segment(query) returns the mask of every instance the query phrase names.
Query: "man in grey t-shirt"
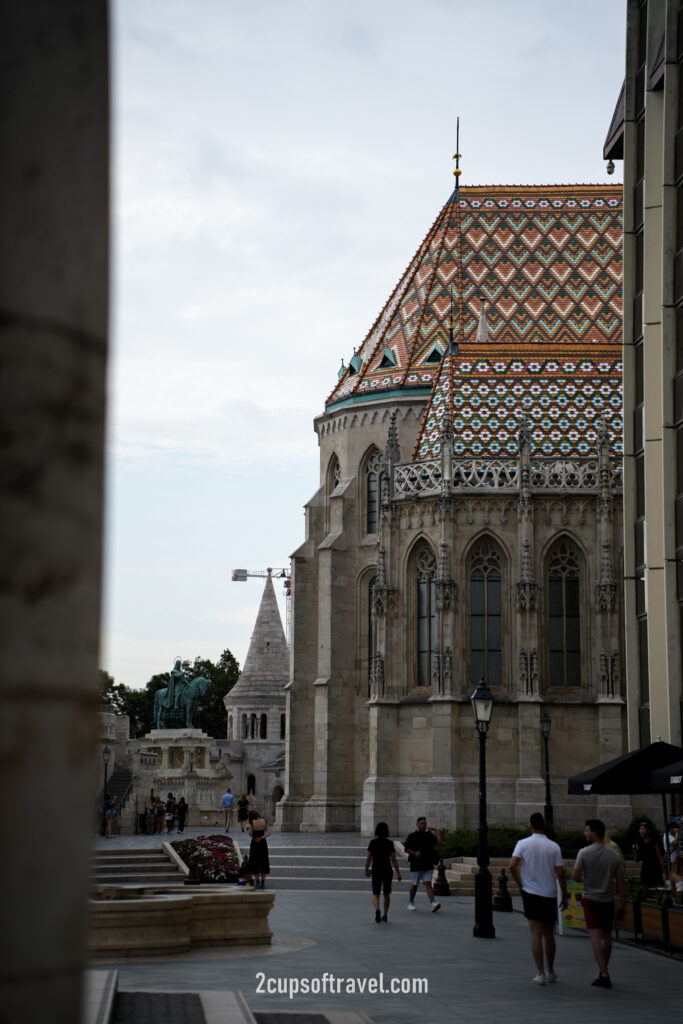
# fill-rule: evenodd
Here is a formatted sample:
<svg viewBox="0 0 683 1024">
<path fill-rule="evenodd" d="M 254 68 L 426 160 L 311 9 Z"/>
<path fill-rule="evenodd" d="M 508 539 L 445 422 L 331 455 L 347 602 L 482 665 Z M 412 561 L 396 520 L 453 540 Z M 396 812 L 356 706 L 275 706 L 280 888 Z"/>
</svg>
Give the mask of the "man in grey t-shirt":
<svg viewBox="0 0 683 1024">
<path fill-rule="evenodd" d="M 584 833 L 589 844 L 579 851 L 572 876 L 574 880 L 584 882 L 582 904 L 586 924 L 591 940 L 593 952 L 599 968 L 599 975 L 591 984 L 597 987 L 612 988 L 611 981 L 607 968 L 612 948 L 612 931 L 614 916 L 615 884 L 620 896 L 620 913 L 624 910 L 626 897 L 623 865 L 620 855 L 605 845 L 605 825 L 600 819 L 587 819 Z"/>
</svg>

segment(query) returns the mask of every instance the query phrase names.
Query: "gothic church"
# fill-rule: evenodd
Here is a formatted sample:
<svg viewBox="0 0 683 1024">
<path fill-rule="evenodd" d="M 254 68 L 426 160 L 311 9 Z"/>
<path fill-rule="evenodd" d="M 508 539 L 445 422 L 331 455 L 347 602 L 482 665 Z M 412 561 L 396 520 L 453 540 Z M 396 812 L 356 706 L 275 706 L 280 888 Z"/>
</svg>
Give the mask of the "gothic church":
<svg viewBox="0 0 683 1024">
<path fill-rule="evenodd" d="M 306 506 L 306 538 L 292 557 L 292 658 L 287 697 L 286 782 L 275 820 L 282 830 L 372 832 L 378 819 L 387 821 L 392 834 L 406 834 L 419 812 L 441 827 L 474 826 L 477 819 L 477 744 L 469 698 L 482 675 L 496 697 L 487 747 L 489 822 L 520 822 L 544 803 L 544 761 L 539 719 L 545 709 L 551 716 L 550 772 L 556 821 L 576 826 L 597 809 L 610 822 L 630 812 L 614 799 L 588 800 L 567 796 L 567 777 L 625 750 L 622 602 L 622 511 L 621 280 L 622 206 L 620 185 L 565 186 L 455 187 L 364 341 L 343 369 L 315 424 L 320 446 L 320 487 Z"/>
</svg>

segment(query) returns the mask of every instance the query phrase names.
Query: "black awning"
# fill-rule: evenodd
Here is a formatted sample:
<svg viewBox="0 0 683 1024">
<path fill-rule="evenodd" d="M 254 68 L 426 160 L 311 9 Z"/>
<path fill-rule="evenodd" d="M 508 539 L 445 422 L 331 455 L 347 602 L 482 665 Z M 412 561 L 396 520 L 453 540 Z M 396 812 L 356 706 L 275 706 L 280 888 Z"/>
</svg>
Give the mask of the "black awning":
<svg viewBox="0 0 683 1024">
<path fill-rule="evenodd" d="M 654 792 L 670 793 L 683 792 L 683 760 L 679 760 L 651 772 L 651 787 Z"/>
<path fill-rule="evenodd" d="M 575 795 L 609 794 L 616 795 L 646 794 L 661 791 L 651 789 L 651 775 L 657 769 L 662 768 L 683 757 L 683 748 L 662 741 L 658 741 L 594 767 L 568 780 L 568 793 Z"/>
</svg>

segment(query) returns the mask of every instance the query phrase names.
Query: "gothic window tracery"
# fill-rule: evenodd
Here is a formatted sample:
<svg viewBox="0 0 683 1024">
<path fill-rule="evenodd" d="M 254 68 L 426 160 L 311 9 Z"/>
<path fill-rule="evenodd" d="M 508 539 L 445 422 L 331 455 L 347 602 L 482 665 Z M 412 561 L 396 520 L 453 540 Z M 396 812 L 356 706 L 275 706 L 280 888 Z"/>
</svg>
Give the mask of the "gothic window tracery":
<svg viewBox="0 0 683 1024">
<path fill-rule="evenodd" d="M 554 687 L 581 686 L 581 635 L 580 612 L 580 563 L 577 551 L 566 539 L 562 539 L 550 552 L 547 563 L 548 621 L 549 684 Z"/>
<path fill-rule="evenodd" d="M 417 686 L 431 686 L 436 644 L 436 611 L 435 588 L 437 569 L 437 560 L 431 548 L 424 547 L 417 553 L 415 565 L 416 573 L 416 642 L 417 664 Z"/>
<path fill-rule="evenodd" d="M 483 677 L 488 686 L 502 686 L 502 560 L 500 552 L 488 539 L 482 539 L 472 553 L 470 568 L 470 635 L 471 657 L 471 680 L 474 685 Z"/>
<path fill-rule="evenodd" d="M 385 492 L 386 480 L 384 469 L 384 455 L 376 449 L 367 460 L 365 472 L 366 482 L 366 532 L 369 534 L 378 532 L 379 512 L 382 498 Z"/>
</svg>

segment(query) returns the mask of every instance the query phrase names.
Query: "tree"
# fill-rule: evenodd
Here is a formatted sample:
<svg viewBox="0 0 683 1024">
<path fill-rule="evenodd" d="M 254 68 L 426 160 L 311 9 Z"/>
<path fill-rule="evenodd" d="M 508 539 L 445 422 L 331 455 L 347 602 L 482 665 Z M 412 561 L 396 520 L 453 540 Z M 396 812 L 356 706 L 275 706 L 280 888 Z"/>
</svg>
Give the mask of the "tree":
<svg viewBox="0 0 683 1024">
<path fill-rule="evenodd" d="M 197 657 L 192 661 L 182 661 L 181 667 L 188 682 L 200 674 L 210 680 L 210 685 L 195 712 L 195 723 L 213 738 L 225 738 L 227 733 L 227 713 L 222 699 L 237 681 L 240 671 L 238 662 L 230 651 L 225 649 L 216 665 L 208 659 Z M 99 669 L 99 687 L 102 700 L 112 706 L 115 713 L 128 715 L 130 720 L 130 737 L 141 738 L 155 728 L 154 715 L 154 699 L 157 691 L 169 685 L 170 673 L 164 672 L 153 675 L 142 690 L 131 688 L 122 683 L 116 684 L 114 678 L 105 671 Z"/>
</svg>

